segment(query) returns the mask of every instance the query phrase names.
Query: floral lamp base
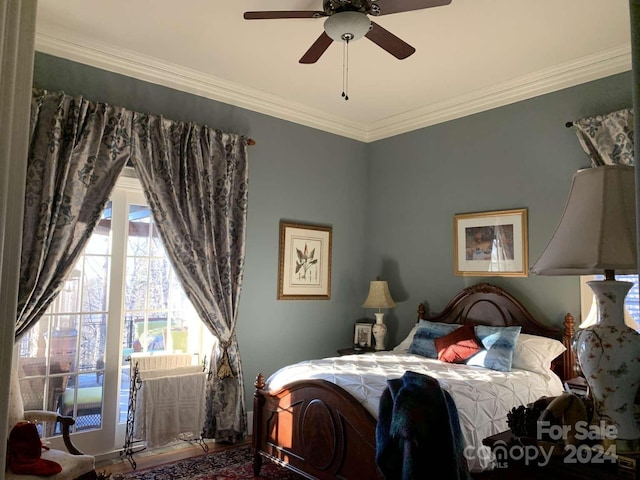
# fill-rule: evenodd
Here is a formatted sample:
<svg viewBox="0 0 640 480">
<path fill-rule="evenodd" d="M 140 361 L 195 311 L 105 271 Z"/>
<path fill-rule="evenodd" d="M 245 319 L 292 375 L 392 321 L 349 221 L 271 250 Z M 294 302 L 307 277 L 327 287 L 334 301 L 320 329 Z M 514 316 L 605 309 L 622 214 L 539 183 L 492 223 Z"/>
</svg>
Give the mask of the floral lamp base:
<svg viewBox="0 0 640 480">
<path fill-rule="evenodd" d="M 385 339 L 387 331 L 387 327 L 383 322 L 384 313 L 375 313 L 376 317 L 376 322 L 371 329 L 375 339 L 375 350 L 385 350 Z"/>
<path fill-rule="evenodd" d="M 599 319 L 597 324 L 578 331 L 576 335 L 576 345 L 579 364 L 591 391 L 595 409 L 600 421 L 614 425 L 616 429 L 615 441 L 617 453 L 636 451 L 640 449 L 640 432 L 634 416 L 634 399 L 640 385 L 640 334 L 624 324 L 624 299 L 632 284 L 628 282 L 605 280 L 587 282 L 597 296 Z"/>
</svg>

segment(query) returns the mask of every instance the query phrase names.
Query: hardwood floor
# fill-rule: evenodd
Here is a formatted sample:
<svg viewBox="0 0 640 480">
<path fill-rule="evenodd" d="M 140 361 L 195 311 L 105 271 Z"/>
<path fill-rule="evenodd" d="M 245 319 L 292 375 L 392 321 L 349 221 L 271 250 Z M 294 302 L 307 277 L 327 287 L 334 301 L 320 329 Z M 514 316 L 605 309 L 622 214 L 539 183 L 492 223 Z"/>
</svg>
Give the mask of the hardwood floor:
<svg viewBox="0 0 640 480">
<path fill-rule="evenodd" d="M 133 455 L 137 465 L 137 471 L 188 458 L 198 456 L 204 454 L 203 448 L 198 445 L 186 443 L 182 444 L 179 443 L 172 446 L 160 448 L 152 450 L 146 450 Z M 112 474 L 123 474 L 133 471 L 129 461 L 123 457 L 118 458 L 96 463 L 96 472 L 108 472 Z M 251 444 L 250 436 L 246 441 L 233 445 L 217 443 L 212 441 L 206 441 L 210 452 L 215 452 L 237 447 L 242 445 Z M 495 472 L 483 472 L 470 475 L 473 480 L 495 480 Z M 498 476 L 501 480 L 505 476 Z"/>
<path fill-rule="evenodd" d="M 182 444 L 178 443 L 170 446 L 151 450 L 145 450 L 134 454 L 133 458 L 136 463 L 136 470 L 140 470 L 192 457 L 201 455 L 205 453 L 202 447 L 196 443 L 188 443 L 186 442 Z M 96 472 L 108 472 L 112 474 L 121 474 L 134 471 L 129 461 L 126 457 L 117 457 L 119 458 L 96 462 Z M 250 438 L 243 442 L 231 445 L 219 443 L 209 440 L 205 441 L 209 448 L 209 452 L 213 452 L 225 450 L 247 444 L 251 444 Z"/>
<path fill-rule="evenodd" d="M 141 470 L 180 460 L 197 456 L 204 454 L 203 448 L 196 444 L 184 443 L 162 448 L 140 452 L 134 455 L 134 459 L 137 465 L 136 470 Z M 123 474 L 133 471 L 130 462 L 124 457 L 117 458 L 96 463 L 96 472 L 100 473 L 105 471 L 114 474 Z M 210 452 L 215 452 L 237 447 L 242 445 L 251 444 L 250 436 L 246 441 L 233 445 L 217 443 L 212 441 L 206 441 Z M 472 480 L 492 480 L 494 476 L 494 472 L 472 473 Z"/>
</svg>

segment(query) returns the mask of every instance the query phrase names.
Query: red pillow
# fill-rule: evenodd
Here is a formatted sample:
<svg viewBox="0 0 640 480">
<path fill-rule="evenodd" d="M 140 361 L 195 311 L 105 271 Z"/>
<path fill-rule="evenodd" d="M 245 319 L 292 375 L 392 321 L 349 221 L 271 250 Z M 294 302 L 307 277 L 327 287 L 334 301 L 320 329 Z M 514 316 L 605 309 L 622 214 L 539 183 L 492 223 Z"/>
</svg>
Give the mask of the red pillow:
<svg viewBox="0 0 640 480">
<path fill-rule="evenodd" d="M 466 324 L 461 327 L 444 336 L 434 340 L 435 346 L 438 353 L 438 359 L 445 362 L 452 363 L 462 363 L 483 349 L 483 345 L 476 338 L 474 326 L 470 324 Z"/>
</svg>

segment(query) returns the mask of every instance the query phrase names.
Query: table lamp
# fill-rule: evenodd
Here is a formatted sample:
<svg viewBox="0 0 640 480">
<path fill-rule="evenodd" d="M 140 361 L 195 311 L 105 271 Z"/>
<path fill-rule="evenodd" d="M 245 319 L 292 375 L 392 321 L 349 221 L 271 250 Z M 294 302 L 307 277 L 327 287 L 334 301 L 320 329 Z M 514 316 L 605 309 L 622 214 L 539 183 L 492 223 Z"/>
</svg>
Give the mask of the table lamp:
<svg viewBox="0 0 640 480">
<path fill-rule="evenodd" d="M 383 321 L 384 314 L 380 309 L 387 308 L 394 308 L 396 305 L 390 294 L 387 282 L 385 281 L 376 280 L 370 282 L 370 287 L 368 296 L 362 306 L 364 308 L 377 308 L 378 312 L 375 313 L 376 319 L 376 323 L 373 325 L 372 330 L 375 340 L 375 350 L 385 350 L 385 340 L 387 328 Z"/>
<path fill-rule="evenodd" d="M 625 325 L 624 306 L 625 297 L 633 283 L 615 280 L 615 272 L 622 274 L 637 274 L 636 214 L 635 199 L 635 167 L 624 165 L 606 165 L 577 171 L 574 175 L 571 188 L 560 223 L 545 250 L 531 269 L 532 273 L 540 275 L 585 275 L 604 274 L 605 279 L 587 282 L 597 298 L 598 316 L 596 323 L 577 331 L 574 343 L 579 364 L 592 395 L 595 410 L 600 420 L 616 428 L 616 452 L 621 453 L 640 449 L 640 431 L 636 423 L 633 410 L 634 398 L 640 385 L 640 334 Z"/>
</svg>

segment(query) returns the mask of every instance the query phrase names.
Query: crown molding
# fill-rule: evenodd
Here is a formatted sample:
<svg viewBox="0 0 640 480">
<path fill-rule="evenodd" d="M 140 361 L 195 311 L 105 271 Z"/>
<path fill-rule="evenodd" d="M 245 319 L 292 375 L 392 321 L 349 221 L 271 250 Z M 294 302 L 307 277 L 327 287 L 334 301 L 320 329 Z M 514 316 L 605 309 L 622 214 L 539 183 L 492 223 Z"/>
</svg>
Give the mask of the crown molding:
<svg viewBox="0 0 640 480">
<path fill-rule="evenodd" d="M 36 33 L 35 47 L 37 51 L 207 98 L 367 143 L 397 135 L 562 89 L 622 72 L 631 70 L 631 46 L 625 45 L 611 49 L 507 82 L 403 113 L 369 125 L 349 121 L 264 92 L 149 57 L 121 51 L 86 39 L 74 38 L 55 33 L 43 31 Z"/>
<path fill-rule="evenodd" d="M 37 32 L 35 46 L 37 51 L 105 70 L 193 94 L 278 118 L 361 141 L 365 141 L 367 133 L 360 125 L 309 107 L 264 92 L 180 66 L 149 57 L 115 49 L 92 41 L 66 37 L 56 34 Z"/>
<path fill-rule="evenodd" d="M 466 116 L 531 98 L 631 70 L 631 45 L 624 45 L 592 55 L 509 81 L 453 98 L 447 101 L 423 107 L 372 124 L 368 131 L 367 142 L 378 140 Z"/>
</svg>

